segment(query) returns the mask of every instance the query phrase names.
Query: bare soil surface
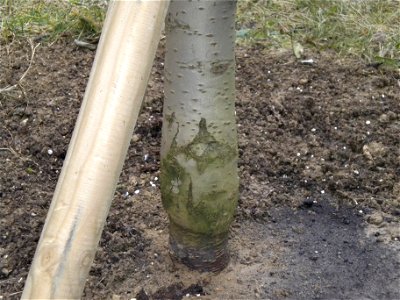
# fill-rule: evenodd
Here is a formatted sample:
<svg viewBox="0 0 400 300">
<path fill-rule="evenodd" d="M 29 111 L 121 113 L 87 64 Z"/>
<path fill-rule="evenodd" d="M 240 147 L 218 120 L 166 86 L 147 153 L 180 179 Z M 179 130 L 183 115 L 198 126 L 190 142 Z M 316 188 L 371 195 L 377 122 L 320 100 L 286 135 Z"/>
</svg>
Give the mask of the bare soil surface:
<svg viewBox="0 0 400 300">
<path fill-rule="evenodd" d="M 231 260 L 229 266 L 219 274 L 197 273 L 171 261 L 168 250 L 168 220 L 161 204 L 159 184 L 159 153 L 161 132 L 163 93 L 163 50 L 161 45 L 151 76 L 145 100 L 97 254 L 84 293 L 83 299 L 181 299 L 186 297 L 211 299 L 400 299 L 400 76 L 397 72 L 351 60 L 343 60 L 330 53 L 308 53 L 315 63 L 311 65 L 299 63 L 290 52 L 271 52 L 261 48 L 238 48 L 237 53 L 237 111 L 240 158 L 240 201 L 230 240 Z M 20 297 L 72 133 L 95 52 L 79 48 L 66 41 L 59 41 L 51 46 L 38 46 L 31 68 L 18 89 L 0 95 L 0 299 L 16 299 Z M 0 48 L 0 88 L 17 83 L 29 65 L 30 49 L 23 41 Z"/>
</svg>

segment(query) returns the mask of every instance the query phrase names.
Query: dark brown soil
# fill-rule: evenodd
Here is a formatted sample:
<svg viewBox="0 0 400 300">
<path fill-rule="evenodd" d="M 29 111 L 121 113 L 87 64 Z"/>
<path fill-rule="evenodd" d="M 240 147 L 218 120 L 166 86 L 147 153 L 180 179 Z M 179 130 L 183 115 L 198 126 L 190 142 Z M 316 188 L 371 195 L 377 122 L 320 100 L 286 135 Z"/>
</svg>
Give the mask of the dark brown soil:
<svg viewBox="0 0 400 300">
<path fill-rule="evenodd" d="M 84 299 L 179 299 L 186 297 L 205 299 L 333 299 L 400 299 L 400 228 L 400 74 L 396 71 L 385 70 L 350 60 L 341 60 L 330 53 L 308 54 L 316 63 L 309 65 L 298 62 L 290 52 L 272 52 L 262 49 L 238 48 L 237 53 L 237 110 L 240 156 L 240 202 L 230 241 L 231 263 L 221 274 L 200 274 L 172 262 L 168 254 L 167 217 L 161 206 L 159 184 L 159 153 L 163 102 L 162 48 L 156 58 L 144 104 L 115 197 L 84 294 Z M 79 109 L 95 52 L 79 48 L 64 40 L 49 46 L 38 46 L 32 66 L 18 89 L 0 94 L 0 299 L 16 299 L 20 297 Z M 29 65 L 30 48 L 21 41 L 0 48 L 0 89 L 16 83 Z"/>
</svg>

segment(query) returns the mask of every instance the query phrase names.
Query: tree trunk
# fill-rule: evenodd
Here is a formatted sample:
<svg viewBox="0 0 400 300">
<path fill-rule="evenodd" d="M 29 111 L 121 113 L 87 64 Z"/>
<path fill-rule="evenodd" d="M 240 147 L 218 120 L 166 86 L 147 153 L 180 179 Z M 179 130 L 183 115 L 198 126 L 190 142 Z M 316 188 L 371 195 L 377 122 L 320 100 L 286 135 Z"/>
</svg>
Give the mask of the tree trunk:
<svg viewBox="0 0 400 300">
<path fill-rule="evenodd" d="M 161 166 L 161 188 L 163 204 L 169 216 L 170 224 L 170 246 L 174 257 L 190 267 L 202 271 L 218 271 L 224 268 L 228 262 L 227 242 L 229 227 L 232 222 L 238 199 L 237 150 L 237 138 L 234 101 L 235 97 L 235 63 L 234 56 L 235 34 L 234 24 L 236 5 L 236 1 L 179 0 L 171 2 L 166 21 L 167 38 L 166 43 L 164 119 L 162 133 Z"/>
</svg>

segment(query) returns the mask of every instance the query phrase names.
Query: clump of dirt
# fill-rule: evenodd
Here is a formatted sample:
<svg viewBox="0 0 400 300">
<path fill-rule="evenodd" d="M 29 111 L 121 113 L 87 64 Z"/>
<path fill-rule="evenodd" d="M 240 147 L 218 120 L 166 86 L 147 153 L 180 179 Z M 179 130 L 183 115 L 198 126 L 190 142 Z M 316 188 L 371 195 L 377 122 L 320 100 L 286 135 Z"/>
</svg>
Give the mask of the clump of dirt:
<svg viewBox="0 0 400 300">
<path fill-rule="evenodd" d="M 169 257 L 167 219 L 161 204 L 159 186 L 159 152 L 161 136 L 163 89 L 163 48 L 161 44 L 152 72 L 143 107 L 100 244 L 84 293 L 84 299 L 180 299 L 190 297 L 203 299 L 230 298 L 310 299 L 315 298 L 365 298 L 400 299 L 399 219 L 400 213 L 400 75 L 394 71 L 383 70 L 352 60 L 342 60 L 328 53 L 311 53 L 314 64 L 302 64 L 288 52 L 271 52 L 261 48 L 241 48 L 237 50 L 237 109 L 240 161 L 240 201 L 230 239 L 231 261 L 227 269 L 218 274 L 197 273 L 173 262 Z M 20 296 L 66 152 L 88 78 L 94 55 L 90 50 L 78 48 L 64 39 L 50 46 L 38 46 L 31 69 L 18 89 L 0 95 L 0 257 L 0 297 L 16 299 Z M 29 65 L 30 48 L 22 42 L 1 46 L 0 88 L 16 83 Z"/>
</svg>

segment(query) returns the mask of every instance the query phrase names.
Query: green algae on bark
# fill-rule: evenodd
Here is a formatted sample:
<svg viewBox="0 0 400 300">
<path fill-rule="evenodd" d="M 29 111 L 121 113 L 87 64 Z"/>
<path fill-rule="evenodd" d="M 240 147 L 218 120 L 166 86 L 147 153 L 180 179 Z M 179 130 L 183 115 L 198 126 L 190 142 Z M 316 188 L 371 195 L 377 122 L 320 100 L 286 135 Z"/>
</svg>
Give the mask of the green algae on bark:
<svg viewBox="0 0 400 300">
<path fill-rule="evenodd" d="M 228 231 L 237 203 L 238 194 L 237 159 L 237 151 L 235 145 L 230 145 L 219 142 L 208 132 L 205 118 L 199 122 L 199 132 L 187 146 L 178 146 L 173 142 L 168 154 L 162 159 L 161 186 L 163 204 L 169 215 L 172 222 L 185 229 L 197 233 L 213 235 Z"/>
</svg>

